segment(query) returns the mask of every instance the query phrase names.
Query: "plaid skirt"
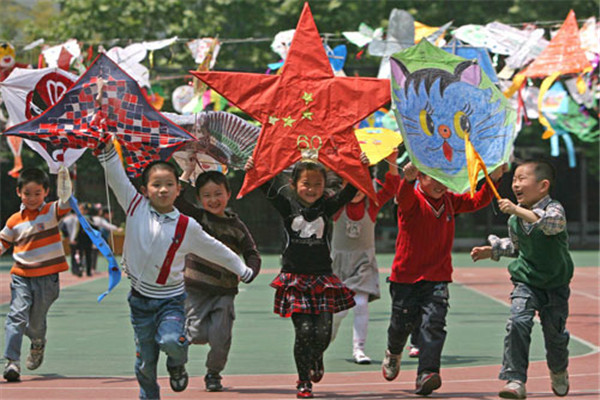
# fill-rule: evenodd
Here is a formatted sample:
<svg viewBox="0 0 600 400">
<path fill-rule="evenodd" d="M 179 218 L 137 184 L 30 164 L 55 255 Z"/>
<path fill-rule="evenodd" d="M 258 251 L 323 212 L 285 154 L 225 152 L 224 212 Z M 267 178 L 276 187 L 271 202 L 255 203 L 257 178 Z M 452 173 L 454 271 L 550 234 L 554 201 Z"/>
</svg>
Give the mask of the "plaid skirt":
<svg viewBox="0 0 600 400">
<path fill-rule="evenodd" d="M 314 314 L 318 314 L 324 312 L 336 313 L 351 308 L 355 305 L 354 298 L 354 292 L 346 287 L 336 275 L 313 275 L 289 273 L 282 272 L 271 282 L 270 286 L 276 289 L 274 305 L 274 313 L 278 314 L 283 317 L 290 317 L 293 313 Z"/>
</svg>

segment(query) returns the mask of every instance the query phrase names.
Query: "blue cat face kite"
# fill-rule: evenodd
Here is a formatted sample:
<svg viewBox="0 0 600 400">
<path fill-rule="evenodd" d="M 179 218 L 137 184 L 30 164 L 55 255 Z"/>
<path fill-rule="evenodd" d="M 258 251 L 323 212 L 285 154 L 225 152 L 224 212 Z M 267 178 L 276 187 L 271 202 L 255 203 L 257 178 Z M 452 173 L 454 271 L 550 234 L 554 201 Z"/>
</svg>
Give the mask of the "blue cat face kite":
<svg viewBox="0 0 600 400">
<path fill-rule="evenodd" d="M 465 142 L 467 136 L 490 170 L 508 160 L 514 139 L 515 114 L 499 91 L 489 80 L 476 63 L 445 52 L 423 40 L 419 45 L 394 55 L 391 60 L 392 78 L 392 97 L 395 107 L 395 114 L 411 161 L 423 172 L 433 177 L 456 192 L 461 193 L 469 188 Z"/>
</svg>

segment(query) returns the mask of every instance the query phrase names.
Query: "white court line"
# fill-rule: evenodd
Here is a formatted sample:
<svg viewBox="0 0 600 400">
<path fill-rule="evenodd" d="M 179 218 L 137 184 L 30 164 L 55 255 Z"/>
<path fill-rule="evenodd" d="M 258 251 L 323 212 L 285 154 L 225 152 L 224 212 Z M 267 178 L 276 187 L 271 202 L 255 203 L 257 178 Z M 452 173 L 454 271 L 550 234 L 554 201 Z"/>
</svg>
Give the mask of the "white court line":
<svg viewBox="0 0 600 400">
<path fill-rule="evenodd" d="M 510 308 L 510 303 L 499 299 L 471 286 L 467 283 L 462 283 L 456 280 L 452 282 L 457 284 L 468 290 L 472 291 L 495 302 Z M 571 359 L 586 356 L 600 352 L 600 346 L 597 345 L 577 336 L 571 334 L 569 337 L 580 342 L 593 349 L 588 353 L 583 354 L 579 356 L 569 357 Z M 539 319 L 536 315 L 535 321 L 539 323 Z"/>
<path fill-rule="evenodd" d="M 577 295 L 589 298 L 593 300 L 599 301 L 600 299 L 600 297 L 592 294 L 589 294 L 586 292 L 581 291 L 577 290 L 571 290 L 572 295 L 573 294 L 577 294 Z"/>
<path fill-rule="evenodd" d="M 359 382 L 337 383 L 319 383 L 317 388 L 332 387 L 347 387 L 368 385 L 373 386 L 405 385 L 414 386 L 414 380 L 406 381 L 395 381 L 392 383 L 386 381 L 374 382 Z M 5 390 L 27 390 L 64 389 L 74 390 L 91 389 L 95 390 L 106 389 L 106 386 L 87 386 L 84 388 L 81 386 L 65 386 L 27 387 L 4 384 L 0 386 L 0 391 Z M 455 379 L 443 379 L 444 384 L 462 383 L 497 382 L 497 377 L 491 378 Z M 290 384 L 272 385 L 265 386 L 264 383 L 257 382 L 256 385 L 238 385 L 234 386 L 224 385 L 226 387 L 234 387 L 237 389 L 247 389 L 259 387 L 276 389 L 285 388 L 289 388 Z M 600 376 L 600 372 L 569 374 L 570 378 L 587 378 Z M 249 374 L 247 375 L 232 375 L 229 377 L 258 378 L 273 376 L 283 376 L 278 374 Z M 138 389 L 137 382 L 134 377 L 132 380 L 132 386 L 111 386 L 110 388 L 123 390 Z M 548 380 L 547 374 L 543 374 L 539 376 L 528 376 L 528 381 L 533 380 Z M 93 376 L 78 376 L 77 379 L 95 379 L 101 377 Z M 204 386 L 197 386 L 191 385 L 185 390 L 196 389 L 194 388 L 204 389 Z M 115 377 L 102 377 L 101 378 L 111 379 Z M 33 381 L 24 381 L 24 383 L 30 383 Z M 466 369 L 472 367 L 462 367 Z M 331 372 L 330 374 L 340 374 Z M 296 374 L 288 374 L 294 376 Z"/>
<path fill-rule="evenodd" d="M 0 391 L 36 391 L 53 389 L 62 390 L 138 390 L 137 382 L 132 382 L 132 386 L 87 386 L 84 388 L 81 386 L 65 386 L 29 387 L 6 385 L 0 386 Z M 360 386 L 386 386 L 395 385 L 392 387 L 404 386 L 408 386 L 412 388 L 415 382 L 411 381 L 398 381 L 393 383 L 387 382 L 373 382 L 325 383 L 319 383 L 318 389 L 329 388 L 336 388 Z M 232 389 L 251 389 L 255 388 L 276 389 L 289 389 L 291 384 L 273 385 L 266 386 L 263 382 L 255 385 L 234 385 L 236 386 L 224 385 Z M 444 379 L 444 385 L 463 383 L 498 382 L 498 378 L 492 378 L 466 379 Z M 587 373 L 583 374 L 570 374 L 570 378 L 592 378 L 600 376 L 600 373 Z M 527 381 L 536 380 L 547 380 L 548 376 L 544 374 L 543 376 L 529 376 Z M 204 386 L 198 386 L 190 385 L 186 390 L 204 390 Z M 246 377 L 267 377 L 270 375 L 235 375 Z M 580 392 L 584 393 L 594 389 L 587 389 Z"/>
</svg>

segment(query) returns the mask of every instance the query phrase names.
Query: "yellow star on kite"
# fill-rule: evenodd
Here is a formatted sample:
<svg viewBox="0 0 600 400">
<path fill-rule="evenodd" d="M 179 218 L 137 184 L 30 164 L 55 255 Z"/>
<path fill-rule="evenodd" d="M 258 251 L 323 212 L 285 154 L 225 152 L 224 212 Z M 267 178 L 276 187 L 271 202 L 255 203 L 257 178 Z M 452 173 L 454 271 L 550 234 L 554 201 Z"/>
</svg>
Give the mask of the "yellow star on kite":
<svg viewBox="0 0 600 400">
<path fill-rule="evenodd" d="M 293 123 L 297 120 L 291 118 L 291 116 L 290 116 L 281 119 L 284 121 L 284 127 L 292 127 Z"/>
<path fill-rule="evenodd" d="M 279 120 L 280 119 L 274 116 L 269 116 L 269 122 L 271 125 L 275 125 Z"/>
<path fill-rule="evenodd" d="M 312 120 L 312 117 L 314 113 L 309 111 L 310 110 L 307 110 L 302 113 L 302 119 L 305 119 Z"/>
<path fill-rule="evenodd" d="M 307 106 L 310 102 L 314 101 L 313 96 L 312 98 L 312 93 L 304 92 L 304 93 L 301 98 L 305 101 L 305 102 Z"/>
</svg>

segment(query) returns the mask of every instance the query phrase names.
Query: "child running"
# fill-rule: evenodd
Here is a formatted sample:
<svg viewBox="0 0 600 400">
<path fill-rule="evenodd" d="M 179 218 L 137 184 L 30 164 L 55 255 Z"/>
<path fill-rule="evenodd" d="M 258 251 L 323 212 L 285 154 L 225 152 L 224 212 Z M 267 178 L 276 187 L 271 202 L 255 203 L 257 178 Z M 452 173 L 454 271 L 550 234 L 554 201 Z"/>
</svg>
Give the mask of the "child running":
<svg viewBox="0 0 600 400">
<path fill-rule="evenodd" d="M 0 233 L 0 255 L 14 245 L 13 253 L 14 263 L 11 269 L 11 302 L 5 325 L 5 342 L 4 357 L 6 361 L 3 376 L 7 382 L 20 382 L 20 359 L 23 334 L 31 340 L 30 352 L 25 364 L 29 370 L 35 370 L 42 364 L 45 351 L 48 311 L 60 294 L 59 273 L 68 270 L 58 226 L 59 220 L 69 212 L 70 208 L 68 201 L 72 191 L 63 192 L 59 191 L 60 200 L 48 203 L 44 202 L 49 193 L 49 176 L 43 171 L 36 168 L 29 168 L 21 171 L 17 181 L 17 194 L 22 202 L 20 210 L 11 216 Z M 70 178 L 66 170 L 59 172 L 59 187 L 70 186 Z"/>
<path fill-rule="evenodd" d="M 569 333 L 566 328 L 568 314 L 569 284 L 573 274 L 574 266 L 569 252 L 565 213 L 561 204 L 549 196 L 555 177 L 554 167 L 544 161 L 528 161 L 516 167 L 511 186 L 519 205 L 506 198 L 497 202 L 501 211 L 510 215 L 508 222 L 509 237 L 501 239 L 491 234 L 488 239 L 491 245 L 472 248 L 471 256 L 474 261 L 490 258 L 496 261 L 502 256 L 517 257 L 508 267 L 514 288 L 511 294 L 511 314 L 507 324 L 502 366 L 499 378 L 508 381 L 499 393 L 501 398 L 522 399 L 527 398 L 526 387 L 530 343 L 534 317 L 538 312 L 543 332 L 552 391 L 558 396 L 565 396 L 569 393 L 568 364 L 568 351 Z"/>
<path fill-rule="evenodd" d="M 442 382 L 440 375 L 441 355 L 446 335 L 445 327 L 449 301 L 448 285 L 452 280 L 452 266 L 451 253 L 454 237 L 455 214 L 473 212 L 486 206 L 491 202 L 493 194 L 487 182 L 472 198 L 469 193 L 460 195 L 447 192 L 446 186 L 420 171 L 410 161 L 404 168 L 404 177 L 401 181 L 396 197 L 398 204 L 398 232 L 395 255 L 389 280 L 392 310 L 388 332 L 388 341 L 382 368 L 384 378 L 390 382 L 399 375 L 401 354 L 408 337 L 420 320 L 419 345 L 419 358 L 415 394 L 428 395 L 441 386 Z M 492 181 L 498 181 L 507 167 L 503 165 L 490 174 Z M 415 186 L 418 177 L 420 183 Z"/>
<path fill-rule="evenodd" d="M 282 270 L 270 285 L 276 289 L 274 308 L 274 312 L 283 317 L 291 317 L 295 328 L 294 357 L 298 373 L 297 398 L 312 398 L 312 384 L 320 381 L 324 375 L 323 354 L 330 342 L 332 329 L 332 314 L 354 307 L 353 293 L 332 273 L 330 251 L 328 240 L 329 220 L 341 207 L 352 199 L 357 191 L 352 185 L 348 185 L 333 197 L 324 197 L 326 170 L 322 165 L 316 162 L 303 160 L 297 163 L 293 169 L 290 182 L 290 186 L 294 193 L 289 195 L 281 194 L 281 188 L 275 188 L 273 180 L 260 187 L 266 194 L 267 198 L 281 215 L 283 219 L 287 242 L 282 257 Z M 246 171 L 254 167 L 253 160 L 251 156 L 246 165 Z M 361 161 L 368 164 L 365 154 L 361 154 Z"/>
<path fill-rule="evenodd" d="M 240 277 L 243 282 L 250 282 L 253 273 L 230 249 L 206 233 L 197 222 L 180 213 L 173 204 L 180 192 L 176 168 L 171 164 L 162 160 L 149 163 L 142 173 L 141 196 L 126 176 L 123 166 L 114 148 L 110 144 L 108 149 L 98 157 L 105 169 L 107 179 L 119 203 L 126 212 L 125 240 L 123 250 L 122 265 L 131 281 L 131 289 L 128 299 L 136 345 L 135 373 L 140 387 L 139 399 L 160 399 L 160 388 L 157 382 L 157 363 L 161 349 L 167 354 L 167 367 L 170 377 L 170 387 L 177 392 L 184 391 L 188 383 L 188 375 L 185 369 L 189 343 L 185 335 L 185 318 L 184 301 L 186 297 L 183 275 L 185 256 L 190 253 L 228 269 Z"/>
<path fill-rule="evenodd" d="M 199 256 L 190 254 L 186 257 L 184 276 L 187 296 L 186 303 L 186 332 L 188 340 L 194 344 L 209 344 L 210 348 L 206 360 L 207 373 L 204 378 L 206 390 L 210 392 L 223 390 L 221 372 L 225 368 L 232 340 L 232 329 L 235 316 L 234 299 L 238 291 L 238 277 L 233 273 Z M 236 253 L 242 255 L 246 264 L 253 271 L 252 280 L 256 277 L 260 271 L 261 259 L 253 238 L 246 226 L 236 214 L 226 209 L 232 193 L 227 179 L 223 173 L 216 171 L 204 172 L 197 177 L 194 188 L 187 183 L 196 165 L 195 154 L 190 165 L 192 169 L 184 171 L 181 177 L 184 190 L 175 202 L 175 206 L 182 212 L 195 219 L 211 235 L 225 244 Z M 201 201 L 202 208 L 197 207 L 187 198 L 191 195 Z"/>
<path fill-rule="evenodd" d="M 355 292 L 354 299 L 356 304 L 353 308 L 354 313 L 353 336 L 353 358 L 356 364 L 371 364 L 371 359 L 364 353 L 369 317 L 368 302 L 380 299 L 379 273 L 375 253 L 375 223 L 377 214 L 382 206 L 395 195 L 400 181 L 396 162 L 397 150 L 385 159 L 389 166 L 383 187 L 377 192 L 378 205 L 366 198 L 364 192 L 358 192 L 350 202 L 334 215 L 331 256 L 333 273 L 343 281 L 344 285 Z M 349 310 L 334 314 L 333 319 L 332 342 L 336 336 L 343 318 L 348 314 Z"/>
</svg>

